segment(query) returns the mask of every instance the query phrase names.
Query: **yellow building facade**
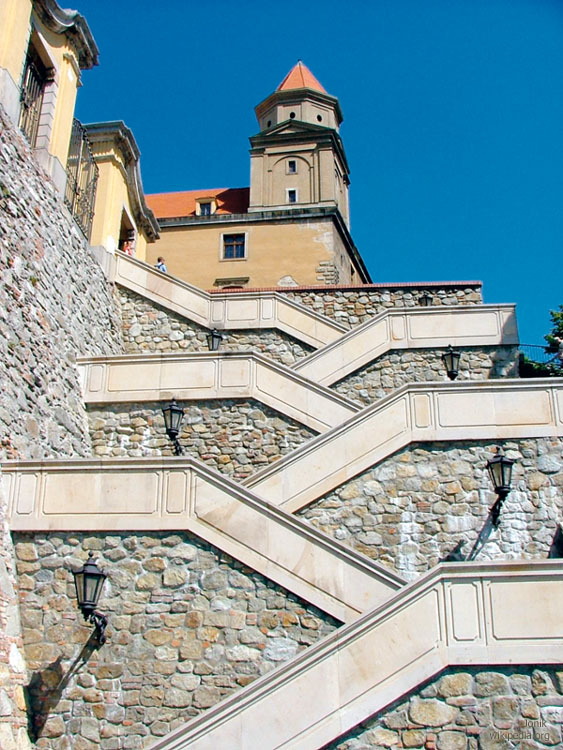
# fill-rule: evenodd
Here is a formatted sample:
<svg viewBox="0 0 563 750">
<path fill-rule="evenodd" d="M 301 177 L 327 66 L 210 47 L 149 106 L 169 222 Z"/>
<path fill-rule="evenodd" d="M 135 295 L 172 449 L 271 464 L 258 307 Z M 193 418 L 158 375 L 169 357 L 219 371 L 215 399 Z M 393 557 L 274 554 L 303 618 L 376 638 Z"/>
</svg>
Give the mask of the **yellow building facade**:
<svg viewBox="0 0 563 750">
<path fill-rule="evenodd" d="M 260 131 L 251 138 L 250 188 L 205 190 L 147 195 L 147 201 L 160 224 L 160 241 L 147 250 L 147 261 L 153 263 L 161 256 L 165 258 L 168 272 L 202 288 L 265 287 L 365 283 L 370 281 L 369 274 L 354 244 L 350 233 L 348 196 L 349 170 L 339 130 L 342 114 L 338 100 L 327 92 L 300 60 L 274 92 L 255 108 Z"/>
</svg>

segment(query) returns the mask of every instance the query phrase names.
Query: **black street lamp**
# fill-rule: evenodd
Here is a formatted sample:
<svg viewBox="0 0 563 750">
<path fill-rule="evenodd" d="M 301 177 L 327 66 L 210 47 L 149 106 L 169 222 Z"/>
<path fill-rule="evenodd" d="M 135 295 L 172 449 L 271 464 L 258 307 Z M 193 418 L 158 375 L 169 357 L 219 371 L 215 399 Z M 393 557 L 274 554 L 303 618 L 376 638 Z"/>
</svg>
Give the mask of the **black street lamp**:
<svg viewBox="0 0 563 750">
<path fill-rule="evenodd" d="M 77 599 L 79 607 L 85 620 L 94 624 L 95 628 L 95 635 L 98 642 L 101 646 L 106 640 L 105 631 L 108 620 L 106 616 L 101 613 L 96 611 L 97 606 L 104 583 L 107 577 L 105 573 L 98 568 L 92 554 L 90 551 L 88 559 L 81 569 L 77 571 L 73 571 Z"/>
<path fill-rule="evenodd" d="M 431 306 L 432 304 L 433 299 L 431 295 L 427 292 L 424 292 L 419 298 L 419 302 L 420 306 L 427 307 Z"/>
<path fill-rule="evenodd" d="M 215 327 L 210 333 L 206 335 L 209 351 L 217 351 L 221 342 L 224 337 Z"/>
<path fill-rule="evenodd" d="M 184 454 L 182 448 L 178 440 L 178 435 L 180 431 L 182 421 L 184 414 L 184 409 L 178 405 L 174 399 L 169 404 L 162 408 L 165 424 L 166 433 L 173 443 L 176 456 Z"/>
<path fill-rule="evenodd" d="M 497 500 L 491 509 L 491 514 L 493 525 L 498 528 L 500 521 L 500 513 L 503 502 L 511 490 L 511 483 L 514 460 L 506 457 L 503 452 L 501 447 L 499 447 L 496 456 L 487 462 L 487 469 L 497 496 Z"/>
<path fill-rule="evenodd" d="M 457 378 L 459 371 L 459 365 L 461 354 L 458 350 L 454 350 L 450 344 L 442 356 L 442 359 L 449 379 L 453 381 Z"/>
</svg>

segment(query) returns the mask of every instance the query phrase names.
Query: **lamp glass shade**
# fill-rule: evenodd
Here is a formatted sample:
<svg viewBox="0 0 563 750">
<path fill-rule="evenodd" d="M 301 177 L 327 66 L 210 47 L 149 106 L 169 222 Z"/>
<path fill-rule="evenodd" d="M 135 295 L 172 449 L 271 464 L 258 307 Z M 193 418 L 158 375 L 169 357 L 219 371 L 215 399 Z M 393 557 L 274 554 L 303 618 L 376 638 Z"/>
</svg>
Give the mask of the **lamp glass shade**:
<svg viewBox="0 0 563 750">
<path fill-rule="evenodd" d="M 210 351 L 217 351 L 219 347 L 220 343 L 223 338 L 223 336 L 217 329 L 213 329 L 208 335 L 207 333 L 207 339 L 208 347 Z"/>
<path fill-rule="evenodd" d="M 442 356 L 442 358 L 448 377 L 453 380 L 457 377 L 459 370 L 459 365 L 461 354 L 459 351 L 453 349 L 450 344 Z"/>
<path fill-rule="evenodd" d="M 184 409 L 181 407 L 174 400 L 167 405 L 168 406 L 162 408 L 165 424 L 165 428 L 168 435 L 177 436 L 179 432 L 184 414 Z"/>
<path fill-rule="evenodd" d="M 510 490 L 514 460 L 506 457 L 500 448 L 498 452 L 494 458 L 487 462 L 487 468 L 496 493 L 498 494 L 507 494 Z"/>
<path fill-rule="evenodd" d="M 97 567 L 95 560 L 92 559 L 92 553 L 90 553 L 87 561 L 79 571 L 73 572 L 77 598 L 80 609 L 84 612 L 92 612 L 97 605 L 107 575 Z"/>
</svg>

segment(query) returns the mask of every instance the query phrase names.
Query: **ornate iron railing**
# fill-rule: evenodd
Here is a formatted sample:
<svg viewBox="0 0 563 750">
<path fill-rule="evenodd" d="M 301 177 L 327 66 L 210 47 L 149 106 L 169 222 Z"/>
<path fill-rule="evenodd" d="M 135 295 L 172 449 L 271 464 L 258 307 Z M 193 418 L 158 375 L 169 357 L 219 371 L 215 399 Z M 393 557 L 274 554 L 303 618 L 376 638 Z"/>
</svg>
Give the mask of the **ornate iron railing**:
<svg viewBox="0 0 563 750">
<path fill-rule="evenodd" d="M 74 118 L 67 163 L 67 179 L 65 195 L 65 202 L 85 237 L 89 240 L 94 211 L 94 206 L 99 170 L 94 160 L 90 144 L 88 140 L 86 130 L 78 120 Z"/>
<path fill-rule="evenodd" d="M 35 146 L 38 130 L 42 105 L 44 88 L 47 81 L 46 71 L 30 56 L 27 56 L 21 92 L 20 94 L 21 106 L 19 126 L 28 140 L 31 146 Z"/>
</svg>

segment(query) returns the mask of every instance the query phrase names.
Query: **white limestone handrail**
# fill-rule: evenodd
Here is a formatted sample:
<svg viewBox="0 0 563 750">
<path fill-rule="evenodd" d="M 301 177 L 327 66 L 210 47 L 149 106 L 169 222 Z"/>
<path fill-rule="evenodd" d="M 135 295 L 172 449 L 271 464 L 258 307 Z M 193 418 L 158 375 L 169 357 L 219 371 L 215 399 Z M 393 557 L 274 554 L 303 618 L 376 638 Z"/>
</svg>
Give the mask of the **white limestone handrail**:
<svg viewBox="0 0 563 750">
<path fill-rule="evenodd" d="M 309 441 L 269 466 L 248 477 L 243 483 L 268 501 L 292 512 L 311 502 L 410 443 L 420 441 L 495 440 L 563 435 L 563 378 L 546 378 L 540 379 L 408 384 L 381 400 L 367 407 L 340 425 Z"/>
<path fill-rule="evenodd" d="M 242 750 L 318 750 L 448 666 L 519 664 L 555 664 L 561 662 L 563 642 L 563 570 L 558 561 L 540 562 L 441 565 L 402 590 L 388 602 L 332 634 L 287 663 L 224 700 L 190 722 L 149 746 L 151 750 L 208 750 L 215 747 Z"/>
<path fill-rule="evenodd" d="M 514 305 L 471 305 L 473 306 L 389 310 L 383 312 L 299 361 L 292 367 L 295 371 L 320 384 L 328 386 L 392 349 L 407 349 L 445 347 L 450 343 L 453 347 L 515 345 L 519 343 Z"/>
<path fill-rule="evenodd" d="M 171 275 L 161 273 L 149 265 L 119 252 L 114 256 L 111 280 L 132 291 L 207 328 L 232 329 L 276 328 L 314 347 L 323 346 L 341 336 L 347 329 L 343 326 L 276 292 L 246 292 L 234 294 L 225 293 L 212 295 Z"/>
<path fill-rule="evenodd" d="M 14 531 L 89 531 L 93 532 L 183 530 L 190 531 L 333 616 L 345 622 L 388 598 L 404 581 L 399 575 L 342 545 L 281 509 L 271 506 L 241 486 L 192 458 L 95 460 L 85 459 L 7 462 L 2 465 L 2 481 L 8 502 L 10 527 Z"/>
<path fill-rule="evenodd" d="M 339 424 L 360 410 L 359 405 L 327 388 L 313 383 L 291 369 L 255 353 L 216 352 L 202 352 L 193 354 L 177 353 L 84 358 L 78 360 L 78 367 L 81 377 L 85 403 L 90 404 L 154 401 L 165 399 L 193 400 L 227 398 L 253 398 L 321 433 Z"/>
</svg>

